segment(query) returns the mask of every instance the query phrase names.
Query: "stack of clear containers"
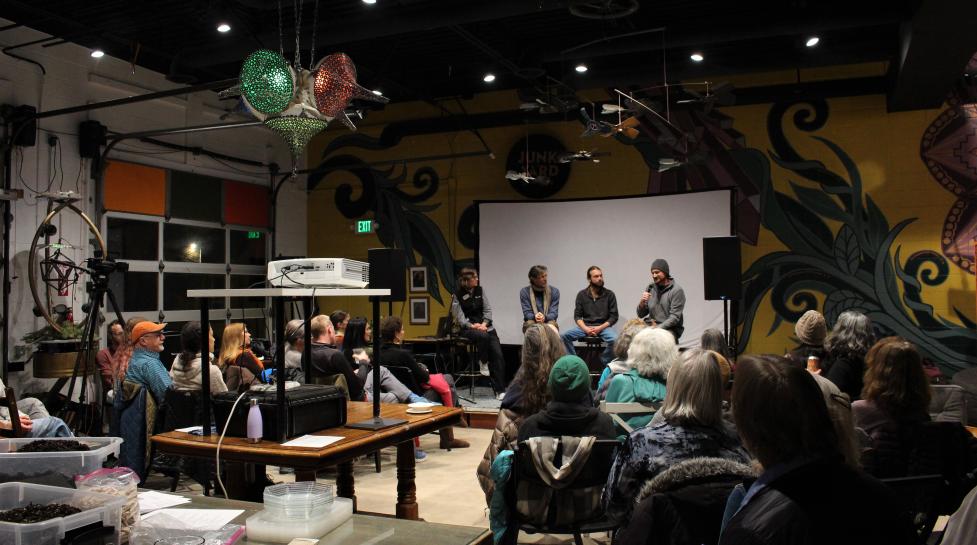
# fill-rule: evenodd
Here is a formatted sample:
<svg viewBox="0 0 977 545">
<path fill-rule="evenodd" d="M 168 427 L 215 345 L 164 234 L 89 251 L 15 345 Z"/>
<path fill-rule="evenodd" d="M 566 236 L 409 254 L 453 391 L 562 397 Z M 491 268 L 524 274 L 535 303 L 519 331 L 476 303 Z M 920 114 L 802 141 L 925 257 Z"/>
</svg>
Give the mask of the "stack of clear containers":
<svg viewBox="0 0 977 545">
<path fill-rule="evenodd" d="M 275 485 L 267 487 L 264 493 L 264 509 L 248 518 L 246 522 L 248 541 L 271 543 L 288 543 L 295 538 L 318 538 L 334 530 L 352 517 L 353 503 L 349 498 L 335 497 L 335 486 L 313 482 L 296 482 Z"/>
<path fill-rule="evenodd" d="M 266 487 L 263 498 L 265 510 L 271 516 L 292 520 L 304 520 L 320 516 L 330 509 L 335 497 L 335 485 L 306 481 L 304 482 L 284 483 Z"/>
</svg>

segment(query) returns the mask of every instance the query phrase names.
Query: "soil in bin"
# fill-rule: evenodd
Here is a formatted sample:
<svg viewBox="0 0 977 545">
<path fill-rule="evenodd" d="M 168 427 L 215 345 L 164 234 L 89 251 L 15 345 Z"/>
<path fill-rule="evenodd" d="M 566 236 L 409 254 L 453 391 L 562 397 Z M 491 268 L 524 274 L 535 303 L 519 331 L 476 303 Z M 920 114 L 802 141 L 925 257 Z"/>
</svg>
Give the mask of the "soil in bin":
<svg viewBox="0 0 977 545">
<path fill-rule="evenodd" d="M 60 504 L 39 505 L 39 504 L 30 503 L 26 506 L 22 507 L 0 512 L 0 521 L 13 523 L 28 524 L 40 522 L 56 518 L 66 517 L 81 512 L 81 509 L 70 505 Z"/>
<path fill-rule="evenodd" d="M 74 440 L 38 440 L 26 444 L 20 448 L 17 452 L 56 452 L 79 451 L 89 451 L 90 447 L 87 445 Z"/>
</svg>

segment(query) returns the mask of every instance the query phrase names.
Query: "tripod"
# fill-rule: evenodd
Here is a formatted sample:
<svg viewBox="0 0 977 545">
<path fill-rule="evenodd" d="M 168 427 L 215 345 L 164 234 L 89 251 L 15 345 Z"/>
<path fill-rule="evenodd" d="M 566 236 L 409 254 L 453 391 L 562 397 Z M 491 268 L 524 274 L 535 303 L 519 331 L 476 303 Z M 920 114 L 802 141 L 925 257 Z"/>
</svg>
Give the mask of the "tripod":
<svg viewBox="0 0 977 545">
<path fill-rule="evenodd" d="M 90 302 L 81 345 L 77 354 L 67 394 L 67 400 L 59 412 L 58 416 L 63 418 L 70 405 L 76 382 L 80 372 L 81 378 L 78 406 L 84 408 L 87 389 L 87 383 L 92 352 L 95 348 L 95 336 L 98 326 L 99 311 L 103 303 L 103 299 L 107 295 L 113 311 L 120 323 L 125 323 L 114 294 L 109 286 L 109 275 L 114 272 L 127 272 L 128 264 L 102 259 L 98 251 L 95 257 L 86 260 L 87 269 L 78 267 L 90 275 L 88 290 L 91 294 Z"/>
</svg>

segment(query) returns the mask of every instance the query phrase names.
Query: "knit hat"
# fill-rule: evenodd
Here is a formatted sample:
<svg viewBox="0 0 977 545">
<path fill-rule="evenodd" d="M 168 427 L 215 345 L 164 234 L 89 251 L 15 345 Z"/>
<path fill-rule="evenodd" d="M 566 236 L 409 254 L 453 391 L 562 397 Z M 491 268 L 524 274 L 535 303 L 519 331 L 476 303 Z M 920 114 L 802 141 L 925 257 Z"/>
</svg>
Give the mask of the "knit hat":
<svg viewBox="0 0 977 545">
<path fill-rule="evenodd" d="M 157 333 L 162 332 L 167 324 L 165 323 L 159 323 L 159 324 L 148 321 L 144 321 L 138 323 L 134 326 L 130 335 L 130 341 L 134 343 L 138 341 L 143 336 L 152 333 Z"/>
<path fill-rule="evenodd" d="M 827 334 L 826 322 L 822 314 L 814 310 L 807 310 L 795 324 L 795 334 L 799 341 L 805 345 L 818 346 L 823 345 Z"/>
<path fill-rule="evenodd" d="M 582 359 L 574 355 L 564 355 L 555 362 L 548 379 L 548 387 L 554 400 L 574 402 L 582 400 L 590 391 L 590 377 L 588 368 Z"/>
<path fill-rule="evenodd" d="M 659 258 L 654 260 L 651 266 L 651 270 L 657 269 L 663 272 L 667 278 L 671 278 L 668 262 L 664 259 Z"/>
</svg>

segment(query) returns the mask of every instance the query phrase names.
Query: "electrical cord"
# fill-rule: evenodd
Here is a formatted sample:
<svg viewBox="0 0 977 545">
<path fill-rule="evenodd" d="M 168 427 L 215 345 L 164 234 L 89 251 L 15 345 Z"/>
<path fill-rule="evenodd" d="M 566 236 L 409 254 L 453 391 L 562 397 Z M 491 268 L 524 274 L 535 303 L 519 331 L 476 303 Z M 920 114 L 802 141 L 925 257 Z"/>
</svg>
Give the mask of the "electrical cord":
<svg viewBox="0 0 977 545">
<path fill-rule="evenodd" d="M 227 492 L 221 478 L 220 465 L 220 458 L 219 458 L 222 442 L 225 436 L 231 420 L 234 416 L 236 407 L 241 399 L 250 391 L 247 390 L 239 395 L 232 406 L 228 417 L 217 444 L 215 459 L 215 470 L 217 481 L 220 486 L 225 498 L 228 498 Z"/>
</svg>

